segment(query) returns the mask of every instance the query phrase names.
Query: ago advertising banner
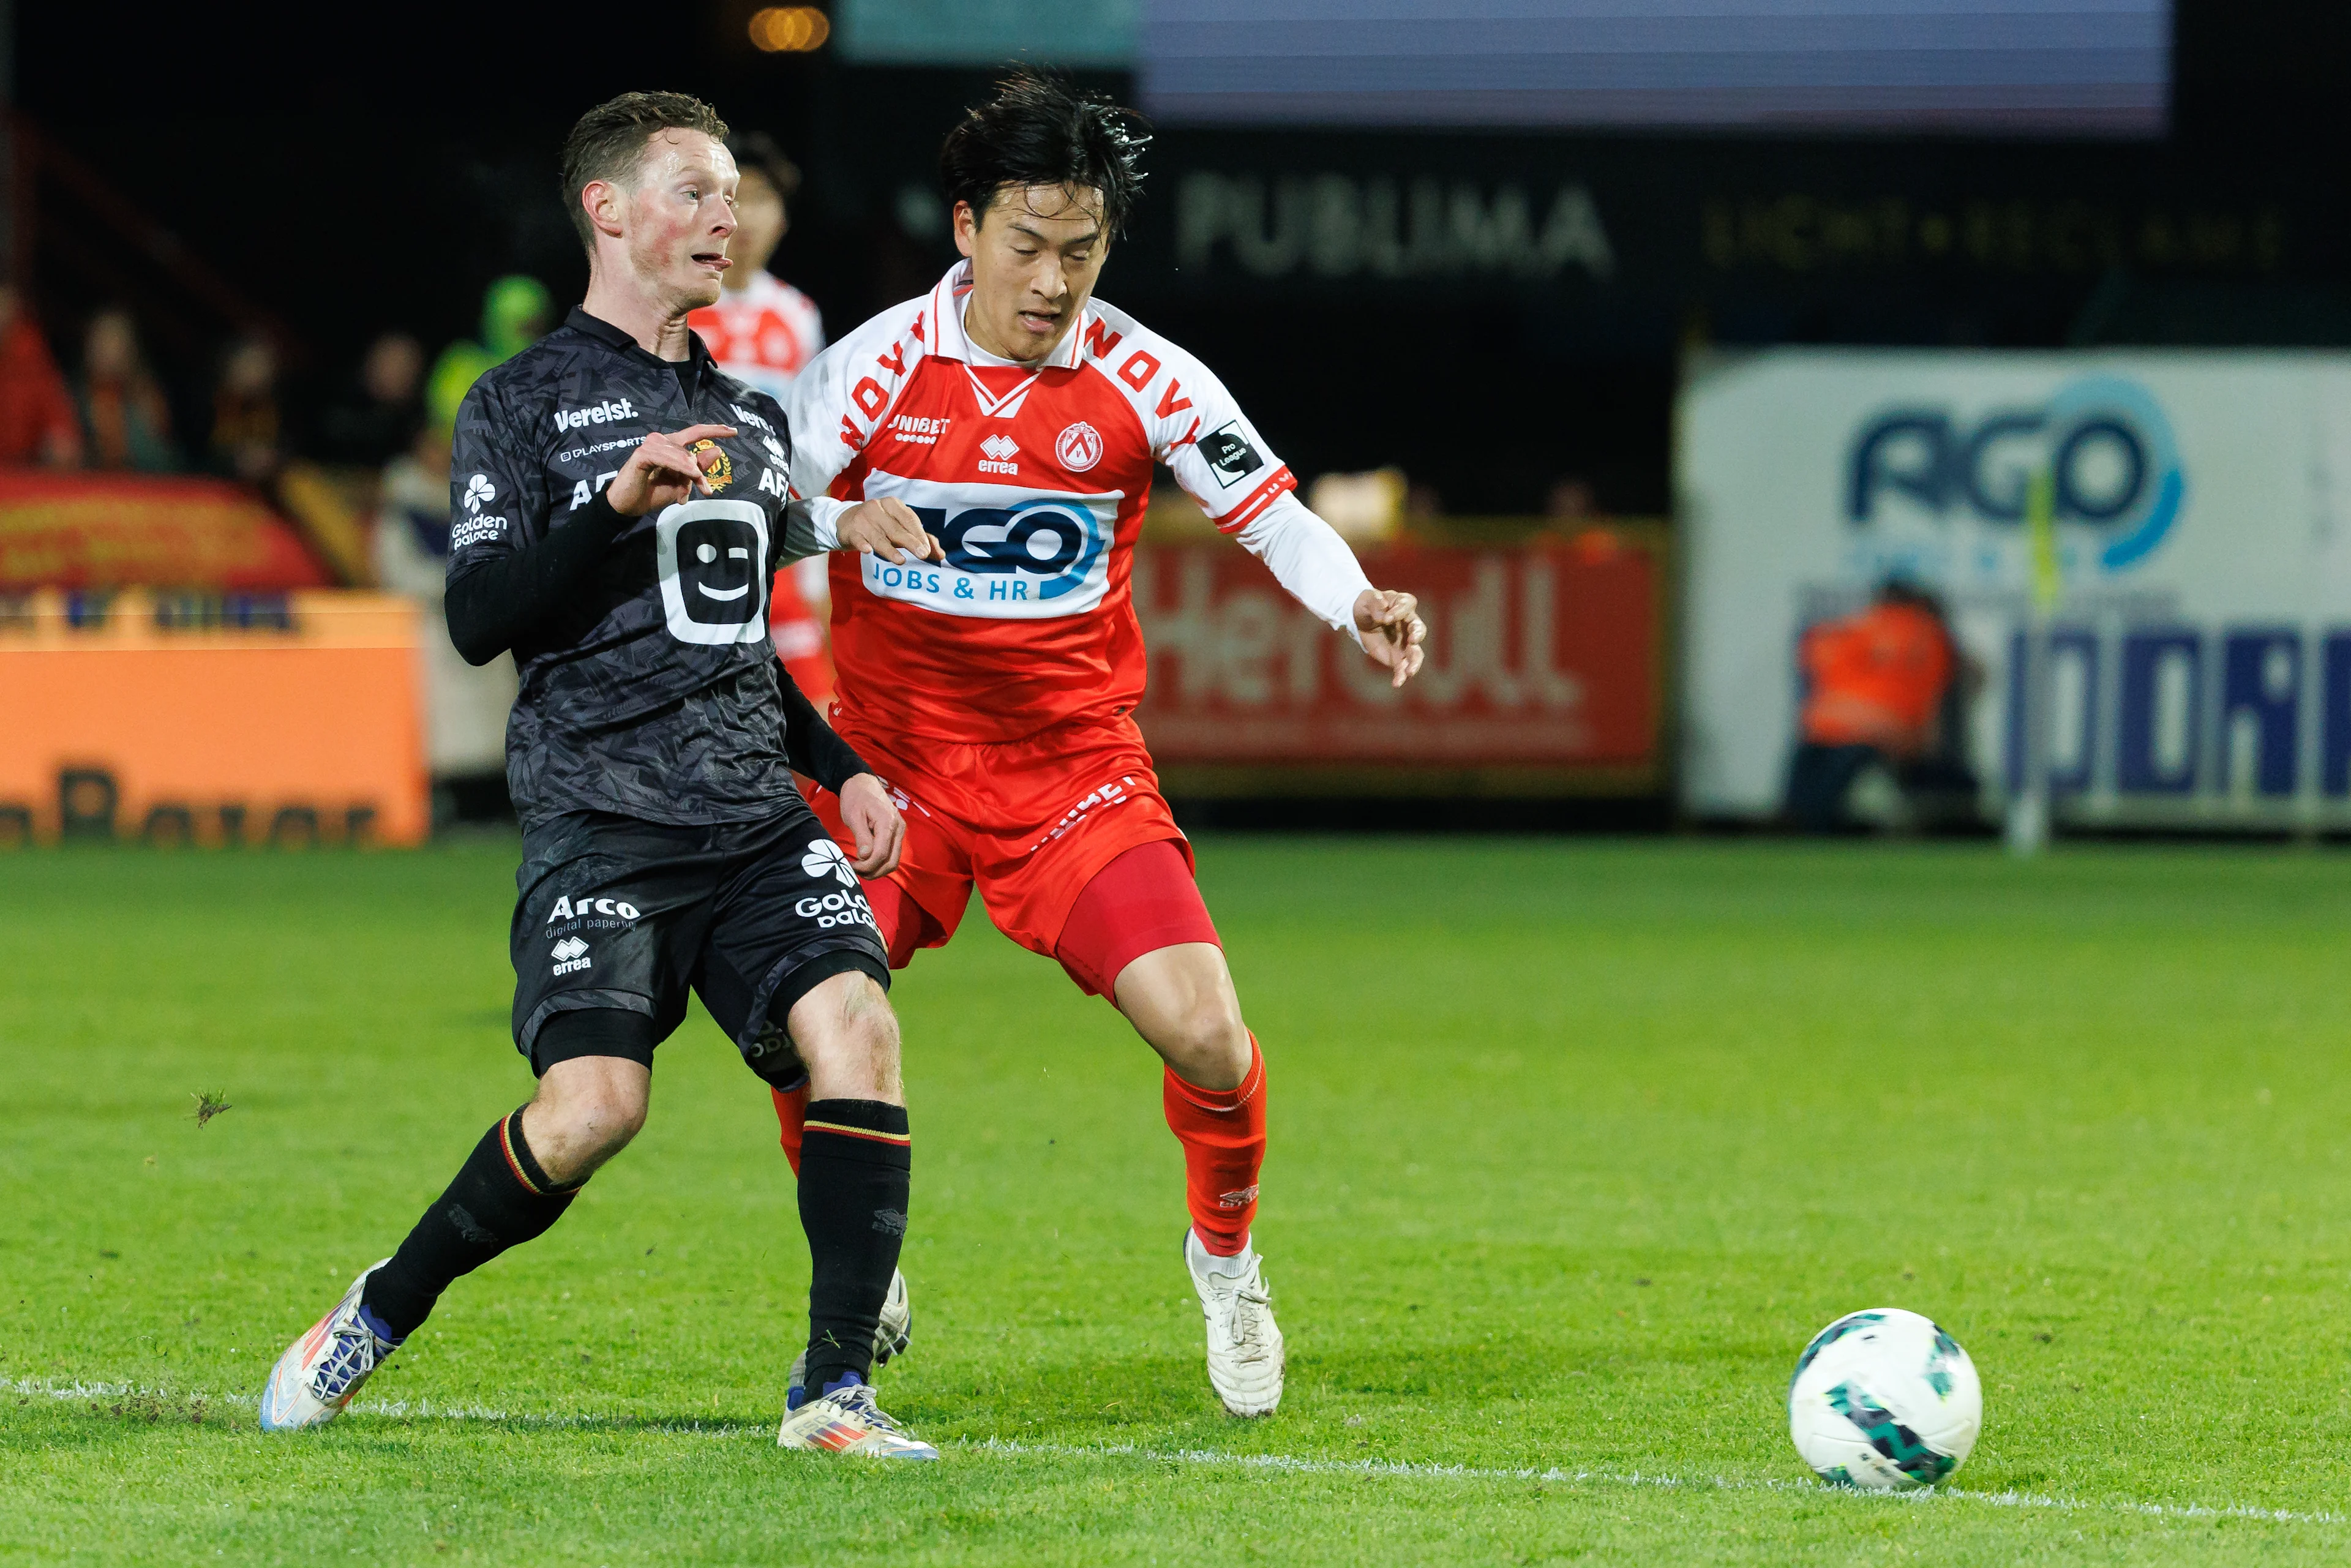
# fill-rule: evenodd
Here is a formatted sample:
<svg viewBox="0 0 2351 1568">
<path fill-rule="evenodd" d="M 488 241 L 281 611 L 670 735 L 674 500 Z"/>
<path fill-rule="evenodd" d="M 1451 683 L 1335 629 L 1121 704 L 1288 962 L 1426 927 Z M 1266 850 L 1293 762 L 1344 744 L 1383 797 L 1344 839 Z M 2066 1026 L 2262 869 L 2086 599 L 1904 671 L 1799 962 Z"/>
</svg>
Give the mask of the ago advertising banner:
<svg viewBox="0 0 2351 1568">
<path fill-rule="evenodd" d="M 1295 605 L 1254 558 L 1230 542 L 1144 546 L 1136 551 L 1134 592 L 1151 660 L 1149 692 L 1136 716 L 1172 789 L 1191 793 L 1396 792 L 1523 794 L 1648 791 L 1660 779 L 1662 540 L 1655 527 L 1593 529 L 1574 538 L 1492 544 L 1397 544 L 1361 551 L 1373 580 L 1416 592 L 1431 630 L 1432 657 L 1421 675 L 1402 692 L 1346 638 Z"/>
<path fill-rule="evenodd" d="M 1775 350 L 1693 361 L 1679 402 L 1677 472 L 1687 570 L 1683 789 L 1687 808 L 1704 816 L 1763 817 L 1778 809 L 1797 728 L 1797 640 L 1810 624 L 1858 609 L 1888 577 L 1907 577 L 1942 597 L 1965 662 L 1959 734 L 1988 811 L 2020 780 L 2022 645 L 2034 578 L 2028 506 L 2047 506 L 2063 593 L 2053 613 L 2052 783 L 2060 821 L 2123 826 L 2351 827 L 2351 356 L 2268 352 L 2114 353 Z"/>
<path fill-rule="evenodd" d="M 0 595 L 0 844 L 120 838 L 173 844 L 260 845 L 422 841 L 430 825 L 419 696 L 420 634 L 414 603 L 398 596 L 325 591 L 250 594 L 42 591 Z"/>
</svg>

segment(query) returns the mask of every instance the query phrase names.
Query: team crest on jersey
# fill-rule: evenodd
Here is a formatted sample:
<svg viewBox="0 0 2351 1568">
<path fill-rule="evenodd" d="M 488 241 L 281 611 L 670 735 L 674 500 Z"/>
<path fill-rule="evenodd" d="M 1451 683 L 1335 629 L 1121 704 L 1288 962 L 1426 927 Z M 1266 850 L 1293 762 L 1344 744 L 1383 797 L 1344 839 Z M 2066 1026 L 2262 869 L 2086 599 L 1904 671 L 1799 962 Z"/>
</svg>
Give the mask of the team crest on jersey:
<svg viewBox="0 0 2351 1568">
<path fill-rule="evenodd" d="M 1061 431 L 1055 443 L 1056 458 L 1065 471 L 1075 473 L 1089 470 L 1097 465 L 1104 455 L 1105 448 L 1102 438 L 1091 423 L 1081 421 L 1069 425 Z"/>
<path fill-rule="evenodd" d="M 688 451 L 698 455 L 705 451 L 716 454 L 717 462 L 705 470 L 705 478 L 713 492 L 723 489 L 733 480 L 731 463 L 726 452 L 712 440 L 705 438 L 690 444 Z"/>
</svg>

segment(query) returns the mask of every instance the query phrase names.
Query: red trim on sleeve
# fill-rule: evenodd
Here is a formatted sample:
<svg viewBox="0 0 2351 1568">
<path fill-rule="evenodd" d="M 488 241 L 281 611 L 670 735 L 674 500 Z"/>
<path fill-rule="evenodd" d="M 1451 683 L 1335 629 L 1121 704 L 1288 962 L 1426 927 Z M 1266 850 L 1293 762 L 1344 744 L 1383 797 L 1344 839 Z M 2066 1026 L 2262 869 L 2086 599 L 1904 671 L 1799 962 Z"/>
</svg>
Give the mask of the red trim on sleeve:
<svg viewBox="0 0 2351 1568">
<path fill-rule="evenodd" d="M 1236 533 L 1256 518 L 1283 493 L 1296 490 L 1297 481 L 1286 465 L 1280 468 L 1245 500 L 1216 522 L 1218 531 L 1227 534 Z"/>
</svg>

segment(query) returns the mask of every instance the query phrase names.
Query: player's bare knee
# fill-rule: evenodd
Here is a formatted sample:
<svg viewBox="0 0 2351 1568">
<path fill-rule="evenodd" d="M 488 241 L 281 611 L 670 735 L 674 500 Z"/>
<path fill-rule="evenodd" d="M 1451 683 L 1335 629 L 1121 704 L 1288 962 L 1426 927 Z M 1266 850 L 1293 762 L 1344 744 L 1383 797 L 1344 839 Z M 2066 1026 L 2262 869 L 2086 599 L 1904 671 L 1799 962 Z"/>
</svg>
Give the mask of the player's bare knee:
<svg viewBox="0 0 2351 1568">
<path fill-rule="evenodd" d="M 1236 1000 L 1228 990 L 1197 994 L 1169 1018 L 1152 1042 L 1182 1079 L 1205 1089 L 1236 1088 L 1246 1079 L 1251 1061 L 1249 1038 Z"/>
<path fill-rule="evenodd" d="M 549 1176 L 559 1181 L 579 1180 L 624 1148 L 643 1126 L 649 1105 L 650 1073 L 639 1063 L 613 1058 L 581 1058 L 557 1063 L 549 1070 L 524 1116 L 523 1126 L 534 1155 Z"/>
<path fill-rule="evenodd" d="M 900 1030 L 883 988 L 862 971 L 830 977 L 793 1005 L 786 1025 L 810 1076 L 810 1099 L 850 1098 L 901 1103 Z"/>
</svg>

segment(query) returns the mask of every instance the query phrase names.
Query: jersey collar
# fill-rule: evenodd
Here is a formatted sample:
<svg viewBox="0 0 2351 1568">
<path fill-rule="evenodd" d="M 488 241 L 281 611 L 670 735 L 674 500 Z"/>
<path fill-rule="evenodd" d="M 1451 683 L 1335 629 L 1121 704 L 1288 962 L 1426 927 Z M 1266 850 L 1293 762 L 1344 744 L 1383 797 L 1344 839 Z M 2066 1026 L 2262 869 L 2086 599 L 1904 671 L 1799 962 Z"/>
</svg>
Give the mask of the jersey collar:
<svg viewBox="0 0 2351 1568">
<path fill-rule="evenodd" d="M 964 308 L 973 287 L 972 267 L 967 258 L 951 268 L 933 291 L 930 315 L 935 325 L 936 343 L 934 351 L 939 356 L 969 364 L 977 360 L 991 363 L 1001 362 L 967 339 L 963 324 Z M 1081 341 L 1095 316 L 1091 301 L 1049 358 L 1030 369 L 1073 369 L 1078 365 Z"/>
<path fill-rule="evenodd" d="M 568 312 L 565 325 L 598 340 L 644 365 L 674 372 L 678 362 L 666 361 L 645 350 L 631 335 L 616 326 L 591 315 L 577 305 Z M 701 388 L 715 362 L 698 333 L 688 330 L 688 362 L 693 368 L 693 382 L 697 389 Z"/>
</svg>

